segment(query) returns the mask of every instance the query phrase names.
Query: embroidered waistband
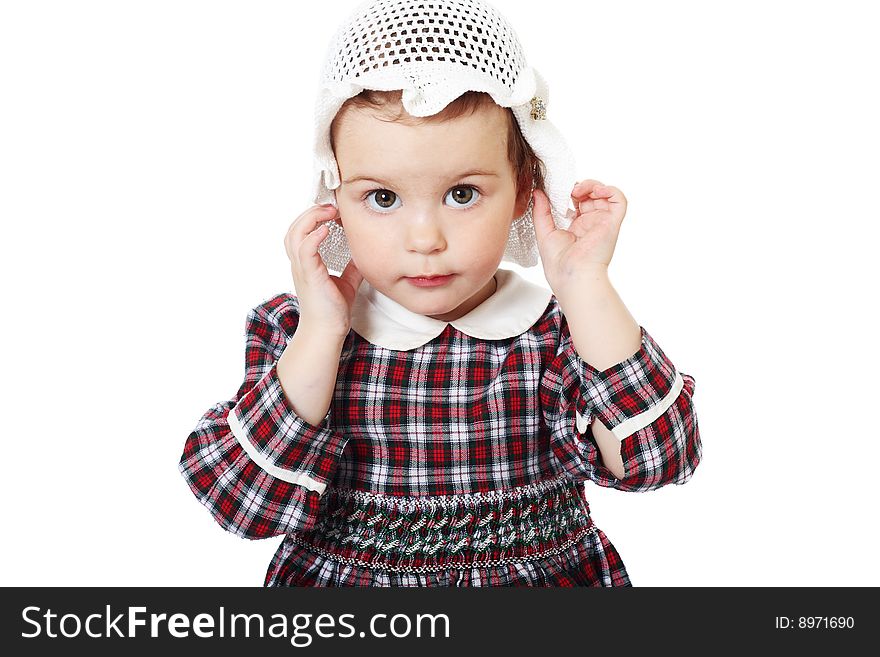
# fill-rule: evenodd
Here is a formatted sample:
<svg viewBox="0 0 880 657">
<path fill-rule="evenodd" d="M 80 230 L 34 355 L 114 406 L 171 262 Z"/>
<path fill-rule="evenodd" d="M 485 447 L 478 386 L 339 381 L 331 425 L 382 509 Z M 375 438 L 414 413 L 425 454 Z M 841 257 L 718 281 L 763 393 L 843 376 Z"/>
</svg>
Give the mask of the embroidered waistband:
<svg viewBox="0 0 880 657">
<path fill-rule="evenodd" d="M 345 562 L 398 571 L 436 570 L 456 565 L 498 564 L 503 562 L 529 560 L 554 553 L 570 545 L 594 529 L 577 482 L 566 477 L 501 491 L 472 494 L 421 497 L 382 495 L 349 489 L 328 488 L 322 496 L 318 522 L 310 531 L 290 538 L 326 556 Z"/>
</svg>

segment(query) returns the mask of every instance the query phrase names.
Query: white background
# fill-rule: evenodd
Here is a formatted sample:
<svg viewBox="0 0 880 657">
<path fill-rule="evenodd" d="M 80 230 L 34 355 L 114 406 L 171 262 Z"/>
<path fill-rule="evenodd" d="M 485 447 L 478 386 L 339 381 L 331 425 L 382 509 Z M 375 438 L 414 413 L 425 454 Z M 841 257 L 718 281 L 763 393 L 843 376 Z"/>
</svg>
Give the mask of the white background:
<svg viewBox="0 0 880 657">
<path fill-rule="evenodd" d="M 280 538 L 249 542 L 224 532 L 190 493 L 176 467 L 186 438 L 205 410 L 236 392 L 244 373 L 244 324 L 248 309 L 293 286 L 282 239 L 291 221 L 310 205 L 312 104 L 322 55 L 336 24 L 356 2 L 149 1 L 10 2 L 0 5 L 0 195 L 3 294 L 3 524 L 2 585 L 259 585 Z M 611 268 L 612 281 L 633 314 L 683 372 L 692 374 L 705 459 L 689 484 L 638 495 L 587 485 L 595 520 L 620 551 L 635 585 L 880 585 L 876 521 L 878 352 L 873 340 L 877 302 L 878 122 L 876 25 L 858 2 L 496 1 L 517 30 L 528 58 L 550 84 L 549 118 L 568 136 L 582 177 L 621 187 L 630 203 Z M 525 271 L 531 280 L 544 281 L 539 267 Z"/>
</svg>

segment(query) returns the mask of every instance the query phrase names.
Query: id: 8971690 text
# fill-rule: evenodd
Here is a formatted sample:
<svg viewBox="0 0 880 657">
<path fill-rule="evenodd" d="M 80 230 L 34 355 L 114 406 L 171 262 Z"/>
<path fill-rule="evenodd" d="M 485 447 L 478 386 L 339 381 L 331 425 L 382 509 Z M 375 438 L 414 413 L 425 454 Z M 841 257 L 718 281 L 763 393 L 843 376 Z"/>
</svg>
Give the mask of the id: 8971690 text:
<svg viewBox="0 0 880 657">
<path fill-rule="evenodd" d="M 854 617 L 849 616 L 845 617 L 811 616 L 793 618 L 795 617 L 777 616 L 775 619 L 775 629 L 850 629 L 854 628 Z"/>
</svg>

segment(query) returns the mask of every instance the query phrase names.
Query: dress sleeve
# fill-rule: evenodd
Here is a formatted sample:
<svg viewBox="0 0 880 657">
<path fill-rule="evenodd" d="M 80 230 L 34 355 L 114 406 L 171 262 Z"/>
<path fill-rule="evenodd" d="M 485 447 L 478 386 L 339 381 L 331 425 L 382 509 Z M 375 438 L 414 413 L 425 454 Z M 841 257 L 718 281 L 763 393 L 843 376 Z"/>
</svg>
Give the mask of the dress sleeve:
<svg viewBox="0 0 880 657">
<path fill-rule="evenodd" d="M 277 362 L 287 343 L 286 333 L 258 307 L 250 311 L 246 324 L 245 379 L 235 396 L 208 409 L 188 437 L 178 467 L 193 493 L 223 528 L 243 538 L 260 539 L 312 528 L 316 520 L 320 496 L 332 479 L 347 440 L 343 435 L 329 427 L 329 413 L 320 426 L 311 425 L 296 414 L 286 397 L 278 378 Z"/>
<path fill-rule="evenodd" d="M 652 490 L 668 484 L 684 484 L 691 478 L 703 455 L 696 414 L 692 400 L 695 389 L 695 378 L 678 371 L 644 327 L 640 327 L 641 341 L 639 350 L 629 358 L 600 372 L 579 358 L 564 321 L 556 356 L 544 372 L 541 382 L 541 393 L 544 418 L 550 429 L 552 457 L 560 469 L 580 480 L 588 479 L 601 486 L 636 492 Z M 620 480 L 604 465 L 591 429 L 594 421 L 600 421 L 620 440 L 624 474 Z"/>
</svg>

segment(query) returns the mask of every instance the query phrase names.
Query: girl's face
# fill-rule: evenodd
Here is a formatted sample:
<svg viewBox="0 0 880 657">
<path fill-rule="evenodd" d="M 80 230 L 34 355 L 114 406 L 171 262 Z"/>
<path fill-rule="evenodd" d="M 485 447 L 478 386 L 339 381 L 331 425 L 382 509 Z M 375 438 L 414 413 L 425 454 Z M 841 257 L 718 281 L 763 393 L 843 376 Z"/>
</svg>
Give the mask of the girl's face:
<svg viewBox="0 0 880 657">
<path fill-rule="evenodd" d="M 512 220 L 524 212 L 528 196 L 516 204 L 515 173 L 507 158 L 505 110 L 494 105 L 445 122 L 432 122 L 416 126 L 383 120 L 368 111 L 351 108 L 338 118 L 334 142 L 342 182 L 335 196 L 353 260 L 364 277 L 375 289 L 413 312 L 452 322 L 480 304 L 495 291 L 494 275 L 503 256 Z M 448 276 L 431 286 L 420 285 L 417 276 Z"/>
</svg>

